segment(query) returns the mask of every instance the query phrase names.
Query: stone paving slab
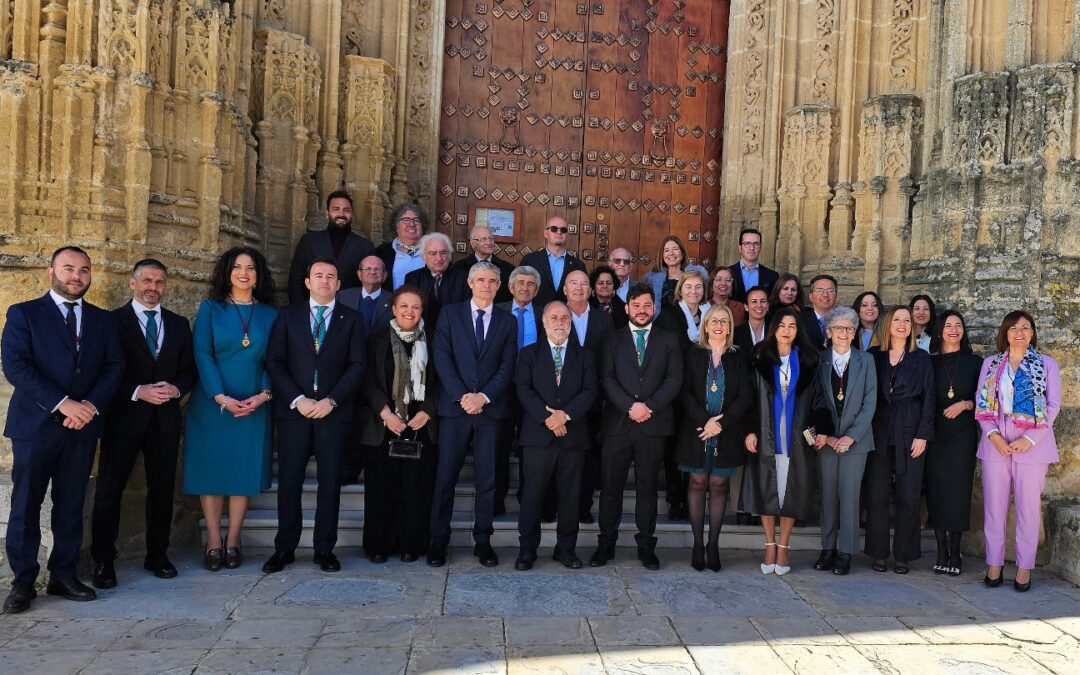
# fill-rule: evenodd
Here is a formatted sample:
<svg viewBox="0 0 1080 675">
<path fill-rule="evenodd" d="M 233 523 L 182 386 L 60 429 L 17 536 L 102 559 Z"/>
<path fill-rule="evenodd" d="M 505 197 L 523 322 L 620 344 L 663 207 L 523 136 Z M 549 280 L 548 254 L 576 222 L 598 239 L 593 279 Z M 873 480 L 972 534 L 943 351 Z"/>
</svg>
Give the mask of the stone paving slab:
<svg viewBox="0 0 1080 675">
<path fill-rule="evenodd" d="M 507 675 L 525 675 L 542 674 L 561 675 L 571 673 L 582 675 L 601 675 L 606 672 L 600 654 L 596 647 L 588 646 L 523 646 L 523 647 L 507 647 Z"/>
<path fill-rule="evenodd" d="M 695 617 L 672 617 L 672 623 L 683 644 L 707 646 L 739 644 L 743 643 L 758 644 L 762 643 L 762 636 L 747 617 L 715 616 L 707 618 Z"/>
<path fill-rule="evenodd" d="M 916 673 L 920 675 L 954 675 L 958 673 L 1027 673 L 1031 675 L 1038 675 L 1050 672 L 1018 649 L 1013 647 L 986 645 L 975 646 L 961 645 L 897 646 L 873 646 L 859 646 L 859 651 L 884 672 L 899 673 Z"/>
<path fill-rule="evenodd" d="M 304 650 L 312 648 L 322 632 L 323 622 L 317 619 L 278 619 L 243 619 L 231 621 L 221 638 L 214 646 L 218 649 L 269 649 Z"/>
<path fill-rule="evenodd" d="M 843 673 L 845 675 L 880 675 L 880 672 L 869 659 L 852 646 L 822 645 L 784 645 L 774 647 L 777 655 L 791 671 L 799 675 Z"/>
<path fill-rule="evenodd" d="M 695 675 L 699 672 L 692 658 L 685 648 L 672 646 L 651 648 L 635 647 L 610 647 L 600 646 L 599 650 L 606 673 L 622 675 Z"/>
<path fill-rule="evenodd" d="M 216 645 L 231 622 L 223 621 L 212 622 L 185 620 L 143 620 L 135 623 L 118 638 L 109 648 L 115 650 L 140 651 L 157 651 L 169 649 L 208 649 Z"/>
<path fill-rule="evenodd" d="M 507 645 L 515 647 L 538 646 L 581 646 L 594 644 L 594 639 L 587 619 L 578 617 L 536 616 L 511 616 L 504 619 Z"/>
<path fill-rule="evenodd" d="M 202 659 L 194 675 L 214 675 L 232 673 L 257 673 L 261 675 L 273 675 L 299 673 L 307 657 L 307 651 L 295 649 L 215 649 Z"/>
<path fill-rule="evenodd" d="M 315 650 L 348 648 L 369 649 L 406 646 L 412 643 L 418 620 L 410 618 L 385 618 L 363 619 L 347 618 L 327 622 L 315 646 Z"/>
<path fill-rule="evenodd" d="M 83 669 L 79 671 L 80 675 L 116 675 L 120 673 L 154 673 L 158 675 L 174 675 L 189 674 L 196 670 L 200 661 L 207 653 L 207 649 L 187 649 L 149 650 L 123 650 L 102 652 Z"/>
<path fill-rule="evenodd" d="M 825 620 L 851 644 L 856 645 L 886 645 L 909 644 L 928 644 L 927 640 L 895 617 L 833 617 Z"/>
<path fill-rule="evenodd" d="M 849 644 L 828 622 L 819 617 L 764 616 L 750 619 L 767 643 L 773 646 L 782 645 L 809 645 L 840 646 Z"/>
<path fill-rule="evenodd" d="M 310 652 L 302 672 L 308 675 L 338 675 L 353 674 L 390 675 L 396 673 L 405 673 L 408 661 L 408 651 L 400 648 L 376 648 L 368 649 L 352 647 L 316 648 Z"/>
<path fill-rule="evenodd" d="M 771 647 L 759 645 L 723 645 L 719 646 L 692 646 L 687 649 L 702 675 L 758 675 L 765 673 L 776 675 L 793 672 Z"/>
<path fill-rule="evenodd" d="M 604 646 L 660 646 L 678 644 L 679 640 L 669 619 L 665 617 L 637 616 L 628 615 L 616 617 L 596 617 L 588 620 L 597 645 Z"/>
<path fill-rule="evenodd" d="M 450 673 L 457 675 L 503 675 L 507 672 L 504 647 L 467 648 L 421 647 L 412 649 L 406 673 L 429 673 L 433 674 Z"/>
</svg>

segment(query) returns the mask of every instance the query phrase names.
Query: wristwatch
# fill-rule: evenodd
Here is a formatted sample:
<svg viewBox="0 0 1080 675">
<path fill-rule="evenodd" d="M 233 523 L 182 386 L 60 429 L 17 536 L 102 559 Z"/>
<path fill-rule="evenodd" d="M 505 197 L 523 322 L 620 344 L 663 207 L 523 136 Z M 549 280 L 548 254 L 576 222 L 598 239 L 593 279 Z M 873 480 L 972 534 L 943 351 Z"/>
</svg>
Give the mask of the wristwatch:
<svg viewBox="0 0 1080 675">
<path fill-rule="evenodd" d="M 265 395 L 267 400 L 268 401 L 272 400 L 273 396 L 272 391 L 269 389 L 264 389 L 260 392 Z"/>
<path fill-rule="evenodd" d="M 338 404 L 335 399 L 331 398 L 328 397 L 327 399 L 331 404 L 333 408 L 337 408 Z"/>
</svg>

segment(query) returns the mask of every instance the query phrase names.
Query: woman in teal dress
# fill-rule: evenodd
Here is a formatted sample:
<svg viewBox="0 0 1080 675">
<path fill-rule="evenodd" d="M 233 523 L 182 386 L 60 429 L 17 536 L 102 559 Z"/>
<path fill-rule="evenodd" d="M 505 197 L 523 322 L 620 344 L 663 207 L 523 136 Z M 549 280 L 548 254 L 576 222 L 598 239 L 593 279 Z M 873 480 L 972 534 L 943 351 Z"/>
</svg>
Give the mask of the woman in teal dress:
<svg viewBox="0 0 1080 675">
<path fill-rule="evenodd" d="M 185 442 L 184 493 L 199 495 L 208 533 L 204 564 L 210 571 L 241 566 L 240 536 L 250 498 L 269 488 L 271 480 L 272 415 L 270 407 L 264 405 L 271 399 L 270 380 L 264 369 L 268 340 L 278 310 L 271 304 L 276 291 L 264 256 L 252 247 L 242 246 L 228 250 L 215 264 L 209 297 L 199 308 L 194 327 L 194 351 L 201 382 L 189 400 Z M 227 539 L 221 537 L 221 521 L 226 496 L 230 506 Z"/>
</svg>

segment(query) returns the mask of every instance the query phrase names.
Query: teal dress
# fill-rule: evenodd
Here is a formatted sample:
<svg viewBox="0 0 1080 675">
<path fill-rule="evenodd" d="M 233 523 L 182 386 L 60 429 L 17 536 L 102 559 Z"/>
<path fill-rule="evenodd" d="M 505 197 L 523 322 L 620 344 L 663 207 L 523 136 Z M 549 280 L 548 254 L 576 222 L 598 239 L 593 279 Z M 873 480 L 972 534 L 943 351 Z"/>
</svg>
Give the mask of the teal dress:
<svg viewBox="0 0 1080 675">
<path fill-rule="evenodd" d="M 704 445 L 705 458 L 703 467 L 695 468 L 680 464 L 679 469 L 683 472 L 702 475 L 711 475 L 719 477 L 733 477 L 737 472 L 738 467 L 718 467 L 714 466 L 718 444 L 718 437 L 713 437 L 706 441 Z M 710 385 L 707 390 L 706 407 L 710 416 L 718 415 L 723 410 L 725 382 L 725 376 L 723 368 L 712 368 L 710 360 L 709 379 Z M 714 392 L 711 383 L 717 384 Z"/>
<path fill-rule="evenodd" d="M 201 303 L 194 326 L 193 343 L 200 384 L 192 393 L 187 409 L 184 468 L 184 492 L 188 494 L 224 496 L 256 496 L 271 485 L 272 404 L 264 404 L 253 414 L 238 419 L 221 410 L 213 398 L 221 393 L 241 401 L 271 386 L 265 367 L 266 355 L 271 328 L 278 314 L 277 309 L 267 304 L 243 305 L 222 304 L 209 300 Z M 249 320 L 248 329 L 249 347 L 243 347 L 244 326 Z"/>
</svg>

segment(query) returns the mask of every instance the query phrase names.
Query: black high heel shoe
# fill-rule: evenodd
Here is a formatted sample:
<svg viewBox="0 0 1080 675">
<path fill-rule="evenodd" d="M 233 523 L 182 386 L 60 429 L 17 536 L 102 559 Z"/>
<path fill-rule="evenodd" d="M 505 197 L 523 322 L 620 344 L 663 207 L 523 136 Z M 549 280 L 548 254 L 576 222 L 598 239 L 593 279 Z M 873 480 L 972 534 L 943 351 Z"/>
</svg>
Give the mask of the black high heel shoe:
<svg viewBox="0 0 1080 675">
<path fill-rule="evenodd" d="M 984 577 L 983 583 L 986 587 L 991 588 L 997 588 L 1002 584 L 1003 580 L 1003 569 L 996 579 L 990 578 L 988 572 Z"/>
<path fill-rule="evenodd" d="M 241 566 L 243 559 L 241 547 L 237 546 L 238 547 L 226 547 L 224 555 L 224 567 L 228 569 L 235 569 Z"/>
<path fill-rule="evenodd" d="M 1013 586 L 1014 590 L 1021 593 L 1029 591 L 1031 587 L 1031 577 L 1029 572 L 1029 579 L 1026 583 L 1021 583 L 1016 579 L 1014 579 Z"/>
<path fill-rule="evenodd" d="M 222 540 L 222 546 L 205 550 L 204 558 L 204 567 L 208 570 L 214 572 L 219 571 L 222 567 L 224 556 L 224 540 Z"/>
<path fill-rule="evenodd" d="M 703 545 L 699 543 L 694 543 L 693 545 L 691 559 L 691 567 L 697 571 L 702 571 L 706 568 L 705 557 L 705 549 Z"/>
<path fill-rule="evenodd" d="M 963 556 L 958 553 L 955 559 L 950 558 L 949 566 L 947 569 L 947 574 L 953 578 L 962 574 L 962 562 Z"/>
<path fill-rule="evenodd" d="M 706 547 L 707 557 L 706 567 L 713 572 L 719 572 L 721 569 L 721 564 L 719 556 L 718 544 L 711 544 Z"/>
</svg>

